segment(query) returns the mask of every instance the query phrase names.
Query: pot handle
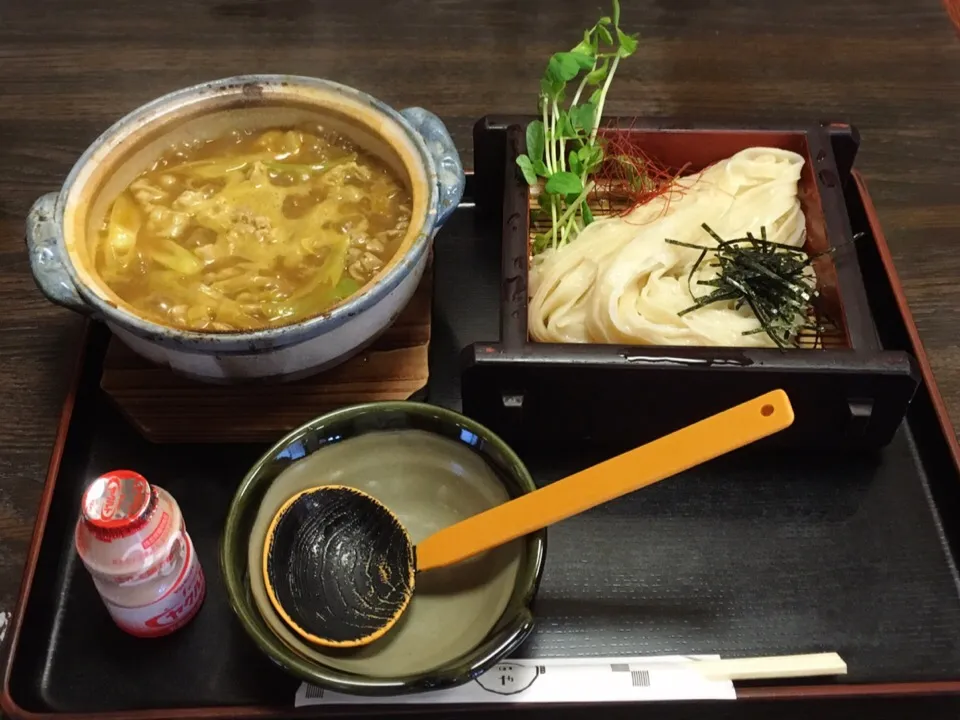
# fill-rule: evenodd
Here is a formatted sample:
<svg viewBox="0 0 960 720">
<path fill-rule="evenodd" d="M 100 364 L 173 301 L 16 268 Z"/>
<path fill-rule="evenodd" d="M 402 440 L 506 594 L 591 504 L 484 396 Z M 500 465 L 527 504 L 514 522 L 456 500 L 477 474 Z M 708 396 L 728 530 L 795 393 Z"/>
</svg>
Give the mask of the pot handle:
<svg viewBox="0 0 960 720">
<path fill-rule="evenodd" d="M 420 107 L 412 107 L 401 110 L 400 114 L 408 121 L 422 138 L 434 162 L 438 177 L 437 181 L 439 194 L 438 211 L 436 226 L 441 226 L 449 217 L 456 208 L 462 197 L 465 185 L 465 173 L 455 145 L 446 127 L 436 115 Z"/>
<path fill-rule="evenodd" d="M 58 193 L 49 193 L 40 197 L 32 206 L 27 216 L 26 233 L 26 240 L 31 268 L 35 282 L 46 297 L 54 303 L 83 314 L 89 314 L 92 310 L 81 298 L 62 261 L 60 251 L 61 235 L 57 227 L 55 209 Z"/>
</svg>

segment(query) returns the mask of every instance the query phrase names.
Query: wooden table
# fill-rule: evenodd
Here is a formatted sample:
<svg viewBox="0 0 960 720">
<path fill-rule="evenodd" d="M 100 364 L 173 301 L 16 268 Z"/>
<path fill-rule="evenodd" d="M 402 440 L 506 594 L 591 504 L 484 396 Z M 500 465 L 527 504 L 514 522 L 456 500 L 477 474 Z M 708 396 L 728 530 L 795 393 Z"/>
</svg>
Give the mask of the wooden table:
<svg viewBox="0 0 960 720">
<path fill-rule="evenodd" d="M 114 2 L 103 0 L 8 0 L 0 13 L 0 611 L 12 609 L 60 409 L 78 343 L 81 319 L 48 303 L 34 287 L 22 241 L 24 216 L 35 197 L 57 188 L 82 150 L 115 119 L 160 94 L 208 79 L 250 72 L 282 72 L 333 78 L 362 89 L 395 106 L 423 105 L 445 118 L 468 166 L 472 161 L 470 126 L 483 113 L 531 113 L 545 59 L 551 52 L 576 42 L 579 31 L 594 19 L 596 3 L 573 0 L 418 0 L 413 2 L 277 0 Z M 624 0 L 624 24 L 643 33 L 638 55 L 622 65 L 606 110 L 611 114 L 634 114 L 732 122 L 844 120 L 859 126 L 864 140 L 857 164 L 868 181 L 924 342 L 952 415 L 960 422 L 960 300 L 960 40 L 940 0 L 782 0 Z"/>
</svg>

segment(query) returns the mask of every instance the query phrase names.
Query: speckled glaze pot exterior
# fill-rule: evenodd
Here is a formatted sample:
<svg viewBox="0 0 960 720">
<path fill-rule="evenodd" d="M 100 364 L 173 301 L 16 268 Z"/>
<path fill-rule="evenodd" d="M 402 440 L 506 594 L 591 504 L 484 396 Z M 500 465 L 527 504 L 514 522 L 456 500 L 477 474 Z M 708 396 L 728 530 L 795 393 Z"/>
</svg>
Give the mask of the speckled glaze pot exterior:
<svg viewBox="0 0 960 720">
<path fill-rule="evenodd" d="M 39 197 L 27 216 L 26 238 L 33 274 L 40 289 L 53 302 L 104 321 L 119 338 L 138 353 L 181 374 L 213 383 L 301 377 L 341 363 L 370 343 L 392 323 L 412 297 L 426 265 L 434 234 L 456 207 L 463 193 L 465 175 L 456 148 L 441 120 L 421 107 L 396 111 L 363 92 L 329 81 L 295 76 L 253 75 L 224 79 L 171 93 L 133 111 L 101 135 L 78 160 L 60 191 Z M 309 119 L 321 119 L 369 149 L 409 178 L 414 208 L 409 232 L 395 256 L 361 292 L 320 315 L 290 325 L 240 333 L 204 333 L 179 330 L 141 318 L 94 274 L 87 240 L 112 198 L 174 141 L 196 137 L 214 137 L 236 127 L 259 128 Z"/>
<path fill-rule="evenodd" d="M 406 673 L 390 677 L 371 677 L 319 662 L 296 650 L 273 631 L 263 617 L 252 594 L 247 555 L 260 506 L 274 481 L 295 463 L 326 447 L 368 433 L 412 429 L 421 430 L 454 441 L 480 456 L 495 473 L 511 498 L 536 490 L 532 476 L 515 452 L 491 430 L 452 410 L 422 403 L 405 401 L 372 403 L 352 406 L 326 414 L 294 430 L 265 452 L 240 483 L 227 514 L 220 546 L 220 570 L 229 601 L 241 624 L 260 650 L 288 672 L 305 681 L 340 692 L 373 696 L 397 695 L 458 686 L 467 683 L 516 650 L 534 629 L 533 605 L 545 565 L 547 529 L 528 534 L 522 541 L 522 559 L 509 601 L 492 628 L 475 647 L 467 648 L 462 655 L 432 670 L 415 674 Z M 455 635 L 457 628 L 447 628 Z"/>
</svg>

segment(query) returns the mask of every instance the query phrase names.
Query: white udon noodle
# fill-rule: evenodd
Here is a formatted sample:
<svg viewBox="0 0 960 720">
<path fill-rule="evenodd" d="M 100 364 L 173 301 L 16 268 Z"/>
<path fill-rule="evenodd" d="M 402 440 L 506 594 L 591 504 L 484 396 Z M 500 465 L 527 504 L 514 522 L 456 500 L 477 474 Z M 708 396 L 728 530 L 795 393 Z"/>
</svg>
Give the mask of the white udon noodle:
<svg viewBox="0 0 960 720">
<path fill-rule="evenodd" d="M 678 313 L 694 304 L 696 296 L 706 295 L 715 288 L 696 284 L 715 276 L 716 268 L 708 267 L 710 254 L 693 275 L 689 288 L 687 280 L 700 252 L 664 242 L 666 238 L 713 248 L 717 244 L 701 226 L 705 222 L 723 239 L 743 238 L 750 231 L 758 238 L 764 226 L 769 240 L 798 248 L 804 243 L 805 221 L 797 194 L 803 158 L 793 151 L 753 146 L 697 174 L 676 180 L 674 189 L 623 216 L 599 219 L 585 228 L 575 240 L 558 249 L 549 249 L 532 259 L 530 273 L 529 332 L 537 342 L 604 343 L 650 345 L 773 346 L 773 342 L 766 333 L 743 334 L 759 329 L 760 323 L 746 305 L 737 311 L 733 302 L 712 304 L 680 317 Z"/>
</svg>

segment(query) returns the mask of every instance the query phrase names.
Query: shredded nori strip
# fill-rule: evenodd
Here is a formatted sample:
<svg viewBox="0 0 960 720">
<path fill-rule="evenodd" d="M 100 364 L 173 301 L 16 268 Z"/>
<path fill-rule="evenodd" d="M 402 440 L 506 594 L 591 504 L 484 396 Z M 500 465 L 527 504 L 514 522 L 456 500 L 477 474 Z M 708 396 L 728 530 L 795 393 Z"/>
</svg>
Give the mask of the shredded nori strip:
<svg viewBox="0 0 960 720">
<path fill-rule="evenodd" d="M 717 244 L 716 248 L 667 239 L 667 243 L 701 251 L 687 278 L 688 289 L 697 300 L 695 304 L 681 311 L 681 316 L 717 302 L 735 301 L 736 310 L 748 305 L 762 327 L 742 333 L 747 335 L 765 332 L 780 349 L 799 346 L 797 337 L 802 330 L 816 332 L 815 346 L 819 346 L 824 327 L 818 320 L 814 302 L 820 293 L 815 286 L 816 279 L 807 270 L 818 257 L 827 253 L 809 255 L 802 249 L 768 241 L 765 227 L 761 227 L 759 238 L 748 232 L 745 237 L 725 241 L 705 223 L 701 226 Z M 693 291 L 693 277 L 709 254 L 714 254 L 710 266 L 719 268 L 717 276 L 710 280 L 701 280 L 696 284 L 715 288 L 699 298 Z"/>
</svg>

